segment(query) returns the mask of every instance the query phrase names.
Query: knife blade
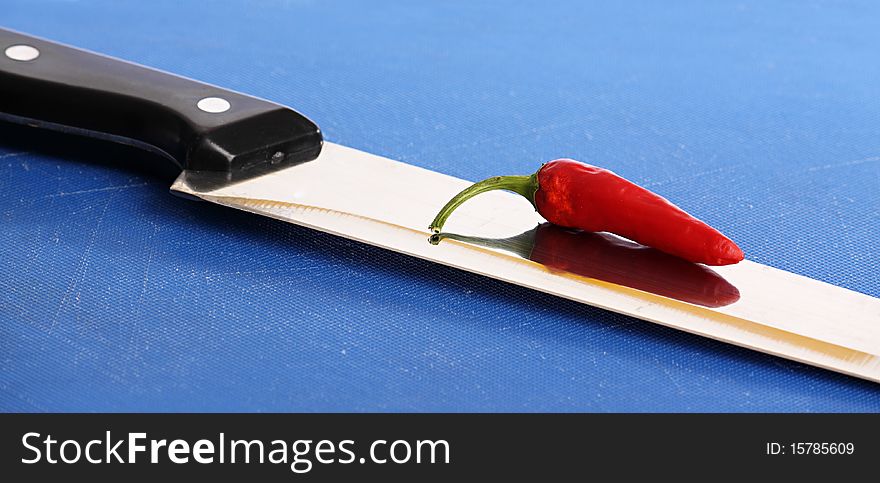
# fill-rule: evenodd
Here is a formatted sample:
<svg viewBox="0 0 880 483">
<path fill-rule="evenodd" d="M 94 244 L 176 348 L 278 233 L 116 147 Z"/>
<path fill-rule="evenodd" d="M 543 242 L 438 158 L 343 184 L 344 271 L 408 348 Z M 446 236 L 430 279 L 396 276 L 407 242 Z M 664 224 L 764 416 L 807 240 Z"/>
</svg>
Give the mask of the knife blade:
<svg viewBox="0 0 880 483">
<path fill-rule="evenodd" d="M 486 193 L 461 206 L 445 227 L 453 234 L 437 246 L 429 244 L 427 225 L 446 200 L 468 185 L 467 181 L 325 141 L 316 125 L 300 114 L 278 104 L 134 64 L 0 28 L 0 46 L 6 56 L 0 58 L 0 116 L 11 121 L 74 132 L 139 146 L 174 160 L 183 170 L 170 189 L 175 193 L 305 226 L 707 337 L 851 375 L 880 383 L 880 299 L 746 260 L 738 265 L 709 268 L 650 252 L 623 239 L 552 230 L 523 198 L 504 192 Z M 541 246 L 538 242 L 550 236 L 564 239 L 565 243 Z"/>
</svg>

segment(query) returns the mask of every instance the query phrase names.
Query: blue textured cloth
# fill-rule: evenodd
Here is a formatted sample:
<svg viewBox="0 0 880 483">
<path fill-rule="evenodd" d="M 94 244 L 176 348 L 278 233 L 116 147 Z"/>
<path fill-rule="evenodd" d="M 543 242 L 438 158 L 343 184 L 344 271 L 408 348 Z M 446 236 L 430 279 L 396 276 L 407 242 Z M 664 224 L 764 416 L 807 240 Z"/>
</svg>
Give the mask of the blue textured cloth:
<svg viewBox="0 0 880 483">
<path fill-rule="evenodd" d="M 600 164 L 663 194 L 736 239 L 753 260 L 880 297 L 880 225 L 880 2 L 602 2 L 543 2 L 507 4 L 488 2 L 229 1 L 225 2 L 2 0 L 0 24 L 267 98 L 296 108 L 316 120 L 329 140 L 468 179 L 531 171 L 542 161 L 564 156 Z M 16 411 L 878 411 L 880 386 L 713 341 L 275 221 L 168 195 L 169 178 L 130 168 L 117 150 L 72 152 L 19 139 L 20 130 L 2 129 L 0 153 L 0 409 Z"/>
</svg>

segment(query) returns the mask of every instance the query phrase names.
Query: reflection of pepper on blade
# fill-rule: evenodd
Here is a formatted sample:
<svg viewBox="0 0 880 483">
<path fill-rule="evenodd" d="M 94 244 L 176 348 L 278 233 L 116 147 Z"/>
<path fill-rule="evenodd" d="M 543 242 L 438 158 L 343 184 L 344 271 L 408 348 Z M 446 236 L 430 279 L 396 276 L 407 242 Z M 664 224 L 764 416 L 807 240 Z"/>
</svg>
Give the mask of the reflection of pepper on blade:
<svg viewBox="0 0 880 483">
<path fill-rule="evenodd" d="M 738 290 L 717 273 L 709 268 L 624 239 L 608 233 L 598 233 L 567 229 L 548 223 L 543 223 L 535 228 L 514 237 L 499 239 L 480 238 L 448 233 L 434 234 L 430 241 L 435 244 L 446 238 L 476 245 L 508 251 L 557 271 L 562 271 L 620 285 L 686 302 L 709 307 L 718 307 L 731 304 L 739 300 L 740 295 Z"/>
</svg>

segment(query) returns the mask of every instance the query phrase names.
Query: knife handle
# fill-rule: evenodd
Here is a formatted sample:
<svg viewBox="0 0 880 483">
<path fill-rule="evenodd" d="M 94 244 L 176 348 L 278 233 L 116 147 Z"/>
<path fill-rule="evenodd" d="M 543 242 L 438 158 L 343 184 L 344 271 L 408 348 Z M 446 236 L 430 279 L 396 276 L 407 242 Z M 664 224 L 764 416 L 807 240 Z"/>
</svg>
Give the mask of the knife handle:
<svg viewBox="0 0 880 483">
<path fill-rule="evenodd" d="M 0 28 L 0 119 L 122 142 L 160 153 L 174 160 L 182 169 L 225 172 L 235 175 L 245 172 L 272 170 L 316 158 L 321 150 L 322 136 L 318 126 L 296 111 L 271 102 L 132 63 Z"/>
</svg>

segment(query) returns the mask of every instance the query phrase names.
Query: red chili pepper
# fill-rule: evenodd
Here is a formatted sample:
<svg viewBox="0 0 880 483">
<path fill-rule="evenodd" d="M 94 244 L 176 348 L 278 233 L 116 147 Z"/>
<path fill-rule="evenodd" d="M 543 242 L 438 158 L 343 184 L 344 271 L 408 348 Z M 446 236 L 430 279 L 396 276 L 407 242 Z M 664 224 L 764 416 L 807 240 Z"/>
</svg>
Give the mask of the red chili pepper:
<svg viewBox="0 0 880 483">
<path fill-rule="evenodd" d="M 594 232 L 610 232 L 690 261 L 710 265 L 725 265 L 737 263 L 743 259 L 743 253 L 737 245 L 718 231 L 690 215 L 665 199 L 607 170 L 568 159 L 558 159 L 545 164 L 532 176 L 498 176 L 479 182 L 464 190 L 449 201 L 440 211 L 429 228 L 435 232 L 439 232 L 449 215 L 466 200 L 483 192 L 500 189 L 513 191 L 527 198 L 546 220 L 560 226 Z"/>
</svg>

